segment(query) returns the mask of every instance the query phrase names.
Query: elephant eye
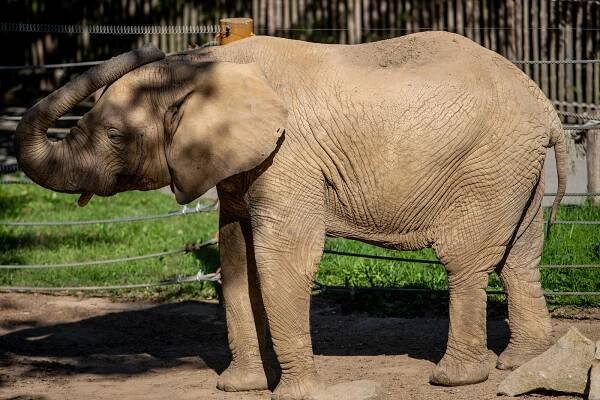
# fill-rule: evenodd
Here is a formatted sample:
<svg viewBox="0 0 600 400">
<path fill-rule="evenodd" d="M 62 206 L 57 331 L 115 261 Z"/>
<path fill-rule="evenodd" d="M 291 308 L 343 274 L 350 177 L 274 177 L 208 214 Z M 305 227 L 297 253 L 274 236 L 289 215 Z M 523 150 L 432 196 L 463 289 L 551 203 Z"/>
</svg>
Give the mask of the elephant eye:
<svg viewBox="0 0 600 400">
<path fill-rule="evenodd" d="M 112 142 L 118 144 L 123 143 L 125 140 L 125 135 L 117 129 L 115 128 L 108 128 L 107 133 L 108 137 L 111 141 Z"/>
</svg>

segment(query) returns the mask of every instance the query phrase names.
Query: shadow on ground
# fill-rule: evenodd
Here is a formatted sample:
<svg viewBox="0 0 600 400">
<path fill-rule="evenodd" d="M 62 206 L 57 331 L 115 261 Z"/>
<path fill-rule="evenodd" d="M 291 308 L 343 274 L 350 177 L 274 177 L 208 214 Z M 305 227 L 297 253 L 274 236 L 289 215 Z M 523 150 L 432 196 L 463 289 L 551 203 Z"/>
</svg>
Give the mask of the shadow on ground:
<svg viewBox="0 0 600 400">
<path fill-rule="evenodd" d="M 142 374 L 158 368 L 172 368 L 191 363 L 200 368 L 209 368 L 219 373 L 225 369 L 229 362 L 225 321 L 221 307 L 216 304 L 189 301 L 183 303 L 152 305 L 142 308 L 134 305 L 129 309 L 81 319 L 76 322 L 45 326 L 29 318 L 14 320 L 3 318 L 2 327 L 10 332 L 0 337 L 0 369 L 21 370 L 21 376 L 66 376 L 85 373 L 105 375 L 124 374 Z M 343 312 L 340 302 L 318 296 L 313 299 L 312 322 L 311 326 L 315 355 L 383 355 L 406 354 L 413 358 L 437 362 L 444 354 L 447 333 L 447 319 L 438 317 L 402 318 L 398 317 L 378 318 L 362 312 Z M 508 330 L 504 320 L 492 319 L 488 324 L 490 348 L 497 352 L 503 349 L 508 339 Z M 9 304 L 2 304 L 7 314 L 11 314 Z"/>
</svg>

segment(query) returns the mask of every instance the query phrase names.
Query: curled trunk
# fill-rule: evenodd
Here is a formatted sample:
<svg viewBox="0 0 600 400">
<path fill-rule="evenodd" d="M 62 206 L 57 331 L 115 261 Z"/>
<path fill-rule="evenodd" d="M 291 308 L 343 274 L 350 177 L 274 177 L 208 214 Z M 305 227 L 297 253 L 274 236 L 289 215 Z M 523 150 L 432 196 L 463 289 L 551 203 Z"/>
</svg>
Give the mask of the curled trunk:
<svg viewBox="0 0 600 400">
<path fill-rule="evenodd" d="M 19 166 L 33 181 L 47 188 L 61 192 L 76 193 L 84 191 L 82 185 L 86 178 L 77 164 L 81 147 L 85 141 L 81 129 L 74 128 L 66 138 L 59 142 L 50 142 L 47 137 L 47 130 L 55 121 L 96 90 L 115 81 L 128 72 L 142 65 L 164 58 L 164 53 L 151 44 L 113 58 L 83 73 L 30 108 L 24 115 L 17 128 L 15 136 L 15 148 Z"/>
</svg>

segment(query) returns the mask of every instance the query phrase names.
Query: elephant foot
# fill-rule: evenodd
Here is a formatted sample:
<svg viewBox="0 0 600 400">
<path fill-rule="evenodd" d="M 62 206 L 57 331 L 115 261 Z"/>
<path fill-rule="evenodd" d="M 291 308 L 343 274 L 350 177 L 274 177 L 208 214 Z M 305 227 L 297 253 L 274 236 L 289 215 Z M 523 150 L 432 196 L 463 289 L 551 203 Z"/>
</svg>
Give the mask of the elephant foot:
<svg viewBox="0 0 600 400">
<path fill-rule="evenodd" d="M 514 346 L 510 344 L 508 346 L 499 356 L 495 367 L 502 370 L 513 370 L 519 367 L 528 361 L 536 357 L 545 351 L 551 346 L 549 342 L 547 347 L 537 347 L 534 349 Z"/>
<path fill-rule="evenodd" d="M 326 388 L 316 376 L 299 382 L 283 382 L 279 384 L 272 396 L 272 400 L 337 400 L 341 399 L 348 400 L 379 400 L 383 398 L 383 392 L 382 388 L 378 383 L 368 380 L 362 380 L 340 383 Z"/>
<path fill-rule="evenodd" d="M 466 360 L 446 355 L 442 359 L 435 367 L 430 377 L 430 383 L 438 385 L 449 386 L 458 386 L 479 383 L 487 380 L 491 368 L 496 359 L 496 355 L 490 351 L 479 360 L 472 358 Z"/>
<path fill-rule="evenodd" d="M 268 379 L 263 369 L 262 365 L 253 368 L 245 367 L 237 367 L 230 365 L 226 370 L 222 372 L 217 381 L 217 389 L 228 392 L 248 391 L 255 390 L 268 390 Z"/>
<path fill-rule="evenodd" d="M 271 396 L 271 400 L 322 400 L 326 388 L 317 375 L 312 375 L 300 378 L 294 378 L 283 375 L 279 383 Z"/>
</svg>

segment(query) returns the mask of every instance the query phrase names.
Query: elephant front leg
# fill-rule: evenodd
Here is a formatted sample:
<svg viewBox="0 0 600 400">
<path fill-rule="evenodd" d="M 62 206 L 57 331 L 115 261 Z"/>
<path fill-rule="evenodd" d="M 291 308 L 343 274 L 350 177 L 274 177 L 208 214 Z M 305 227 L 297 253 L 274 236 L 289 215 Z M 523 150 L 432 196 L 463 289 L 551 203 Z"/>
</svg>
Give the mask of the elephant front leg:
<svg viewBox="0 0 600 400">
<path fill-rule="evenodd" d="M 230 218 L 222 211 L 220 223 L 219 242 L 220 256 L 223 286 L 223 292 L 229 344 L 232 356 L 231 364 L 218 378 L 217 386 L 220 390 L 229 391 L 263 390 L 268 388 L 267 370 L 264 362 L 266 321 L 261 295 L 258 286 L 256 268 L 252 243 L 252 238 L 249 222 Z"/>
<path fill-rule="evenodd" d="M 303 218 L 273 224 L 273 218 L 264 221 L 254 232 L 256 257 L 264 303 L 273 344 L 282 372 L 279 383 L 273 394 L 273 399 L 299 400 L 304 399 L 323 399 L 325 388 L 318 376 L 314 364 L 310 331 L 309 309 L 313 278 L 322 253 L 325 234 L 321 224 L 304 215 Z"/>
</svg>

